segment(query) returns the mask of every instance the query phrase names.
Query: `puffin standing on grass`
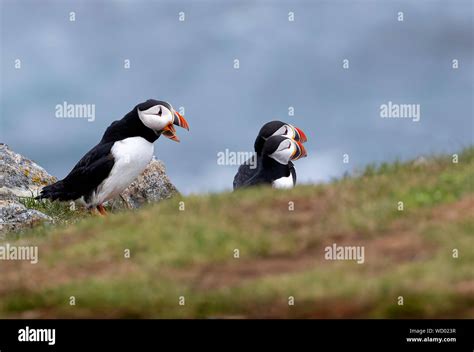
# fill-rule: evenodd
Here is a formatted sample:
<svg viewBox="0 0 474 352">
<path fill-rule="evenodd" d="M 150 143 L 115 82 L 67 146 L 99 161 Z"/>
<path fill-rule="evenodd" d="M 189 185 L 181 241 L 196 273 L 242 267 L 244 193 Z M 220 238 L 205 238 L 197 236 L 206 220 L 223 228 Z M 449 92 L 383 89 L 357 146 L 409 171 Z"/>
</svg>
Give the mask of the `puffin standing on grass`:
<svg viewBox="0 0 474 352">
<path fill-rule="evenodd" d="M 272 136 L 265 141 L 262 151 L 261 161 L 255 174 L 242 185 L 242 187 L 246 187 L 266 184 L 270 184 L 274 187 L 279 179 L 291 176 L 292 161 L 294 161 L 307 156 L 307 153 L 302 143 L 288 137 L 279 135 L 280 136 Z"/>
<path fill-rule="evenodd" d="M 102 215 L 106 214 L 103 203 L 116 197 L 123 191 L 141 174 L 152 159 L 154 151 L 154 142 L 162 135 L 174 141 L 179 142 L 174 125 L 190 130 L 187 121 L 167 102 L 150 99 L 136 106 L 120 120 L 114 121 L 106 130 L 100 142 L 87 153 L 81 159 L 64 179 L 43 188 L 37 199 L 47 198 L 52 200 L 69 201 L 82 200 L 89 210 L 96 208 Z"/>
<path fill-rule="evenodd" d="M 272 136 L 282 136 L 293 139 L 302 143 L 307 142 L 307 138 L 302 130 L 287 123 L 280 121 L 271 121 L 262 126 L 258 134 L 254 144 L 254 149 L 256 154 L 239 167 L 238 171 L 234 178 L 233 185 L 234 190 L 244 186 L 245 183 L 255 175 L 262 158 L 262 152 L 265 141 Z M 291 161 L 288 163 L 290 170 L 290 175 L 274 181 L 274 188 L 292 188 L 296 183 L 296 172 Z M 251 165 L 257 165 L 253 169 Z M 257 158 L 256 163 L 255 162 L 255 157 Z"/>
</svg>

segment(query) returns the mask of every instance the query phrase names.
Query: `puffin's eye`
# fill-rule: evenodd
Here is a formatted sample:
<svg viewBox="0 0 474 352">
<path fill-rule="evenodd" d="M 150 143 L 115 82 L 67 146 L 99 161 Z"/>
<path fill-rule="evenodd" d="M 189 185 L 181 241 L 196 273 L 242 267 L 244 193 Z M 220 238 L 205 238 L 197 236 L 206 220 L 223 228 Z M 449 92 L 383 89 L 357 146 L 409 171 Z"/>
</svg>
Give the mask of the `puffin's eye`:
<svg viewBox="0 0 474 352">
<path fill-rule="evenodd" d="M 162 109 L 160 106 L 158 113 L 157 114 L 158 116 L 162 116 Z"/>
</svg>

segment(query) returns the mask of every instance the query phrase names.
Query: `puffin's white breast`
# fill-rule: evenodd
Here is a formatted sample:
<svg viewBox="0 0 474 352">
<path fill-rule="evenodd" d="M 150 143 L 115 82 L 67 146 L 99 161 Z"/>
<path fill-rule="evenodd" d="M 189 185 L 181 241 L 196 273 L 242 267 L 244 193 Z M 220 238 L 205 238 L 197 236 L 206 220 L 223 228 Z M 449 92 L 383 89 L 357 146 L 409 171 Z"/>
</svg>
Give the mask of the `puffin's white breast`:
<svg viewBox="0 0 474 352">
<path fill-rule="evenodd" d="M 293 181 L 293 177 L 290 172 L 290 175 L 287 177 L 282 177 L 273 181 L 272 183 L 272 187 L 274 188 L 283 189 L 293 188 L 294 186 Z"/>
<path fill-rule="evenodd" d="M 111 150 L 111 152 L 115 160 L 114 165 L 109 175 L 99 186 L 92 199 L 92 204 L 100 204 L 117 196 L 124 190 L 141 174 L 152 159 L 154 150 L 154 144 L 141 137 L 132 137 L 119 141 L 115 142 Z"/>
</svg>

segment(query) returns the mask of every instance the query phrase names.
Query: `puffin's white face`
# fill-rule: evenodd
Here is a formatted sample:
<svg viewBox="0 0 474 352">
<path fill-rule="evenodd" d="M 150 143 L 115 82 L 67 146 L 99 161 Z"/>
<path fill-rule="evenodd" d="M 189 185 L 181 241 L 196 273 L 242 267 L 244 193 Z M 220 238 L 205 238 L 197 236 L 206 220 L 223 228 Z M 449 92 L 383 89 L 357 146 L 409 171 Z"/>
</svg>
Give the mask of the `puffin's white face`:
<svg viewBox="0 0 474 352">
<path fill-rule="evenodd" d="M 273 153 L 268 155 L 268 156 L 272 158 L 278 162 L 284 165 L 288 164 L 290 160 L 296 160 L 306 156 L 306 151 L 302 144 L 299 142 L 289 138 L 287 138 L 280 142 L 277 148 Z"/>
<path fill-rule="evenodd" d="M 166 127 L 171 124 L 172 126 L 174 119 L 174 112 L 170 111 L 166 106 L 160 105 L 155 105 L 143 111 L 137 110 L 138 115 L 143 124 L 149 128 L 156 131 L 162 131 Z"/>
<path fill-rule="evenodd" d="M 292 126 L 288 124 L 284 124 L 276 131 L 271 135 L 274 136 L 281 136 L 293 139 L 295 139 L 296 133 L 295 128 Z"/>
<path fill-rule="evenodd" d="M 292 125 L 288 124 L 284 124 L 276 131 L 271 135 L 274 136 L 281 136 L 293 139 L 300 142 L 304 143 L 308 140 L 306 136 L 302 130 Z"/>
</svg>

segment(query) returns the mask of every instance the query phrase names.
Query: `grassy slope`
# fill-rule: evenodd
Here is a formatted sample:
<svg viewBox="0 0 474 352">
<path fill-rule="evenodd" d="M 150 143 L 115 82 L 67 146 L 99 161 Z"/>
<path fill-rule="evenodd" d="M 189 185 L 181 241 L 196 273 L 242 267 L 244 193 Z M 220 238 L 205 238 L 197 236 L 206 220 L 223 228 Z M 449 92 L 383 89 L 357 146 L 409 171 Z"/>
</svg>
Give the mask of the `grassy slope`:
<svg viewBox="0 0 474 352">
<path fill-rule="evenodd" d="M 363 176 L 345 178 L 328 185 L 298 187 L 290 192 L 263 188 L 234 193 L 174 199 L 134 212 L 117 213 L 105 218 L 85 218 L 72 225 L 57 228 L 43 227 L 6 239 L 15 244 L 35 244 L 39 246 L 40 262 L 35 265 L 23 262 L 0 262 L 0 317 L 208 317 L 233 316 L 258 317 L 474 317 L 474 226 L 473 211 L 474 147 L 462 152 L 458 164 L 453 164 L 450 157 L 435 157 L 420 165 L 398 163 L 367 168 Z M 350 261 L 324 261 L 324 247 L 333 243 L 365 246 L 365 263 L 360 265 Z M 59 219 L 63 214 L 70 222 L 71 214 L 45 205 L 36 205 Z M 397 201 L 404 201 L 405 211 L 397 211 Z M 459 248 L 459 259 L 452 258 L 452 248 Z M 76 306 L 69 306 L 69 296 L 76 296 Z M 404 306 L 397 305 L 397 296 L 404 296 Z M 294 296 L 295 306 L 288 306 L 288 296 Z M 124 258 L 124 249 L 130 249 L 132 258 Z M 185 306 L 178 305 L 180 295 L 185 297 Z M 240 259 L 234 259 L 234 248 L 240 251 Z M 288 211 L 288 202 L 294 202 L 294 211 Z M 178 209 L 181 199 L 185 205 L 184 212 Z"/>
</svg>

